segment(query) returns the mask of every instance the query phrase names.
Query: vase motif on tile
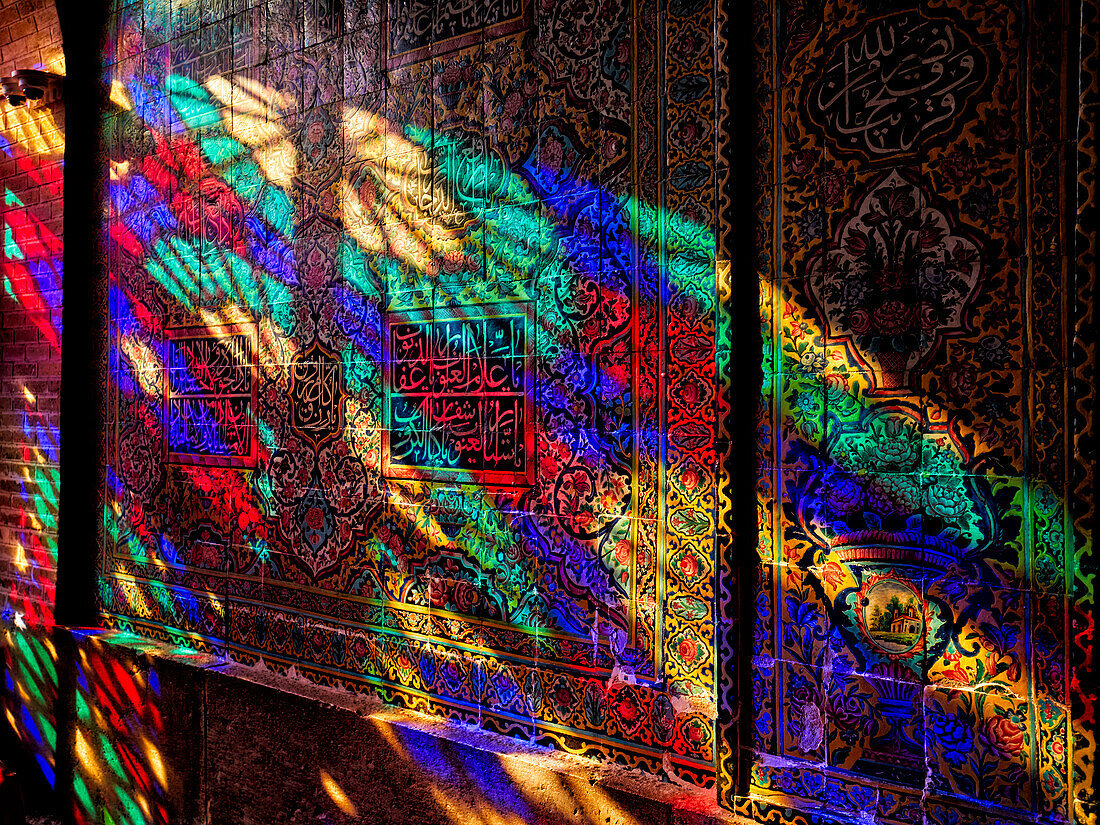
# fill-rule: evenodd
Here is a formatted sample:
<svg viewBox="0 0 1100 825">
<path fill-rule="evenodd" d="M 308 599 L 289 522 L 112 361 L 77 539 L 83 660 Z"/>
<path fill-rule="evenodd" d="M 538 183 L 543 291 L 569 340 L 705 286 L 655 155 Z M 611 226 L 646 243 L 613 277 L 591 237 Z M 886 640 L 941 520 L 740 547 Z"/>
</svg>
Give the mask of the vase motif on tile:
<svg viewBox="0 0 1100 825">
<path fill-rule="evenodd" d="M 807 265 L 808 293 L 825 327 L 828 342 L 843 343 L 873 375 L 875 394 L 904 394 L 912 392 L 917 375 L 939 351 L 942 338 L 967 332 L 967 310 L 977 296 L 985 264 L 980 243 L 955 224 L 946 211 L 933 205 L 935 199 L 896 168 L 878 177 L 858 199 L 850 216 L 840 222 L 832 239 Z"/>
</svg>

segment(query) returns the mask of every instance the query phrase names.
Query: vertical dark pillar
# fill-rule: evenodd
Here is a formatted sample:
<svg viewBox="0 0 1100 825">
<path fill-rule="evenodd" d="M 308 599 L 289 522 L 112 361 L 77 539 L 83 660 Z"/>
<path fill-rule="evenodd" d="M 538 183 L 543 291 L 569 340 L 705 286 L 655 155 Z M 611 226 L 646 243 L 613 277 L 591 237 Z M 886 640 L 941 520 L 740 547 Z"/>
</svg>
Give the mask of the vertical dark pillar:
<svg viewBox="0 0 1100 825">
<path fill-rule="evenodd" d="M 57 7 L 66 62 L 65 101 L 66 135 L 64 177 L 64 227 L 61 385 L 60 390 L 60 464 L 58 516 L 58 572 L 55 613 L 58 625 L 85 626 L 96 623 L 96 562 L 99 536 L 97 506 L 103 476 L 101 447 L 105 417 L 106 275 L 100 238 L 103 185 L 101 116 L 108 99 L 101 58 L 109 13 L 106 0 L 58 0 Z M 57 737 L 55 797 L 64 822 L 73 821 L 72 793 L 75 770 L 75 657 L 72 637 L 59 628 L 54 637 L 57 653 L 58 691 L 55 709 Z"/>
<path fill-rule="evenodd" d="M 60 411 L 60 484 L 58 526 L 59 564 L 55 615 L 58 624 L 87 625 L 95 624 L 96 560 L 98 540 L 97 503 L 103 475 L 101 450 L 105 405 L 106 274 L 100 237 L 103 183 L 101 115 L 108 100 L 101 59 L 109 12 L 106 0 L 58 0 L 57 7 L 66 61 L 65 102 L 66 121 L 62 339 L 62 361 Z"/>
<path fill-rule="evenodd" d="M 722 281 L 723 260 L 728 268 L 728 285 L 720 290 L 728 320 L 729 338 L 716 343 L 730 352 L 728 379 L 723 380 L 725 420 L 719 423 L 722 436 L 717 448 L 724 462 L 720 475 L 727 501 L 719 531 L 718 598 L 718 795 L 720 804 L 737 811 L 746 798 L 753 740 L 752 659 L 757 571 L 757 439 L 762 353 L 753 209 L 756 196 L 753 185 L 758 160 L 753 144 L 759 102 L 754 92 L 760 80 L 754 76 L 753 3 L 718 0 L 719 33 L 715 72 L 718 79 L 717 132 L 718 175 L 717 184 L 719 277 Z"/>
<path fill-rule="evenodd" d="M 760 159 L 753 140 L 760 104 L 757 94 L 761 79 L 756 76 L 754 33 L 754 3 L 725 0 L 731 25 L 728 56 L 730 81 L 727 90 L 726 121 L 721 125 L 730 135 L 729 222 L 734 235 L 729 240 L 731 259 L 731 322 L 734 371 L 731 384 L 740 400 L 732 405 L 730 472 L 734 482 L 732 559 L 729 566 L 736 574 L 730 590 L 738 595 L 737 620 L 738 655 L 733 674 L 738 691 L 736 793 L 744 798 L 748 792 L 754 728 L 752 662 L 756 608 L 755 594 L 759 577 L 757 491 L 759 467 L 758 433 L 761 402 L 763 343 L 761 335 L 760 304 L 754 212 L 758 195 L 754 187 Z"/>
</svg>

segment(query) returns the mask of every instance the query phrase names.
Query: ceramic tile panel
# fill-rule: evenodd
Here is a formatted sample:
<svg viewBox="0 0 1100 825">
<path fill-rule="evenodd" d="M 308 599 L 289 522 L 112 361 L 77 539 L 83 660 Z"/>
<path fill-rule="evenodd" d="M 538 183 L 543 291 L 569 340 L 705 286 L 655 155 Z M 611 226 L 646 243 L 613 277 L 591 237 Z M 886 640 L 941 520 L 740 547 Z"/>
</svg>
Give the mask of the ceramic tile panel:
<svg viewBox="0 0 1100 825">
<path fill-rule="evenodd" d="M 754 696 L 759 720 L 749 798 L 776 799 L 790 810 L 773 821 L 801 822 L 824 813 L 854 816 L 873 810 L 887 822 L 1086 822 L 1094 809 L 1091 717 L 1094 688 L 1073 681 L 1092 674 L 1088 626 L 1094 590 L 1076 570 L 1091 564 L 1092 495 L 1081 486 L 1092 473 L 1081 446 L 1092 441 L 1092 336 L 1084 334 L 1095 256 L 1094 197 L 1095 146 L 1080 114 L 1096 97 L 1095 35 L 1080 32 L 1077 10 L 1030 10 L 1012 4 L 869 2 L 809 3 L 780 0 L 754 4 L 755 86 L 766 129 L 757 129 L 756 265 L 766 299 L 765 362 L 769 364 L 759 486 L 779 505 L 762 504 L 759 533 L 775 552 L 777 583 L 758 592 L 755 650 L 779 657 L 773 712 Z M 723 800 L 740 813 L 753 808 L 729 790 Z M 822 647 L 803 644 L 820 625 L 826 638 Z M 821 707 L 823 749 L 813 736 Z M 823 777 L 820 786 L 802 781 L 807 772 Z"/>
<path fill-rule="evenodd" d="M 371 685 L 392 702 L 705 784 L 715 781 L 715 546 L 730 546 L 718 468 L 730 442 L 718 429 L 728 407 L 730 269 L 715 260 L 715 54 L 711 5 L 615 2 L 597 7 L 504 0 L 473 7 L 445 3 L 270 0 L 261 6 L 146 4 L 144 16 L 122 15 L 114 28 L 121 108 L 110 160 L 130 162 L 111 186 L 112 259 L 119 263 L 109 465 L 112 541 L 101 549 L 104 621 L 155 635 L 175 634 L 240 659 L 294 668 L 328 684 Z M 592 36 L 578 39 L 578 13 Z"/>
<path fill-rule="evenodd" d="M 109 127 L 112 362 L 100 593 L 105 622 L 354 688 L 369 685 L 394 703 L 719 789 L 723 805 L 774 822 L 874 814 L 884 822 L 1069 821 L 1093 805 L 1090 690 L 1092 367 L 1090 283 L 1094 275 L 1094 142 L 1076 112 L 1096 104 L 1095 53 L 1072 13 L 1023 10 L 1009 3 L 760 0 L 744 11 L 694 0 L 587 3 L 268 0 L 264 3 L 144 4 L 144 14 L 117 14 L 109 60 L 120 98 Z M 724 66 L 739 25 L 750 25 L 756 69 L 742 91 Z M 755 201 L 742 211 L 730 182 L 747 162 Z M 752 152 L 741 158 L 731 123 L 751 120 Z M 734 461 L 745 429 L 759 441 L 757 462 Z M 749 368 L 757 327 L 762 338 L 763 389 Z M 750 332 L 739 312 L 751 290 Z"/>
</svg>

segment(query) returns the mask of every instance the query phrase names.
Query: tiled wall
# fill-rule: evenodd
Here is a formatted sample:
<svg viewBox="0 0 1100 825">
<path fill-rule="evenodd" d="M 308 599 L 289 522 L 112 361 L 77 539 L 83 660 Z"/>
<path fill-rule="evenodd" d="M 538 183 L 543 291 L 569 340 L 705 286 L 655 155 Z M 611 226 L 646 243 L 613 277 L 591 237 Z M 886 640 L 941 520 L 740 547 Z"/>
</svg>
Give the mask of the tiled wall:
<svg viewBox="0 0 1100 825">
<path fill-rule="evenodd" d="M 818 812 L 890 822 L 1071 821 L 1093 813 L 1091 729 L 1091 341 L 1086 338 L 1093 238 L 1086 215 L 1095 169 L 1090 132 L 1078 140 L 1078 88 L 1095 97 L 1093 41 L 1079 48 L 1080 9 L 1030 13 L 994 3 L 757 3 L 757 261 L 765 348 L 754 651 L 732 651 L 753 664 L 752 796 L 734 799 L 713 718 L 751 699 L 728 691 L 715 698 L 715 609 L 731 628 L 738 604 L 715 604 L 715 557 L 732 562 L 725 450 L 731 352 L 729 265 L 716 259 L 716 32 L 727 24 L 707 3 L 499 3 L 151 2 L 118 8 L 109 56 L 117 110 L 109 114 L 111 373 L 101 598 L 105 622 L 353 688 L 370 685 L 391 701 L 561 747 L 710 784 L 718 761 L 722 798 L 740 811 L 787 821 Z"/>
<path fill-rule="evenodd" d="M 62 104 L 14 107 L 0 99 L 0 215 L 4 247 L 0 267 L 3 289 L 0 299 L 0 616 L 4 622 L 52 625 L 54 586 L 57 566 L 56 525 L 58 486 L 58 397 L 60 377 L 62 214 L 62 164 L 64 152 L 64 112 Z M 58 19 L 52 1 L 6 3 L 0 23 L 0 71 L 6 76 L 16 69 L 41 69 L 64 74 Z"/>
<path fill-rule="evenodd" d="M 717 376 L 730 351 L 716 352 L 716 328 L 722 321 L 714 255 L 715 50 L 711 4 L 489 2 L 146 2 L 117 8 L 108 58 L 117 111 L 108 115 L 111 363 L 101 600 L 105 622 L 356 689 L 370 685 L 394 702 L 540 742 L 708 784 L 715 775 L 713 613 Z"/>
<path fill-rule="evenodd" d="M 1089 337 L 1096 223 L 1090 188 L 1073 185 L 1095 174 L 1095 146 L 1086 128 L 1078 146 L 1078 94 L 1096 100 L 1095 8 L 1085 7 L 1086 35 L 1080 45 L 1080 7 L 1024 11 L 1011 3 L 931 2 L 756 3 L 758 140 L 765 148 L 756 218 L 764 353 L 764 412 L 760 426 L 759 573 L 754 634 L 752 791 L 757 811 L 786 822 L 783 807 L 901 823 L 1093 821 L 1093 723 L 1091 491 L 1094 341 Z"/>
</svg>

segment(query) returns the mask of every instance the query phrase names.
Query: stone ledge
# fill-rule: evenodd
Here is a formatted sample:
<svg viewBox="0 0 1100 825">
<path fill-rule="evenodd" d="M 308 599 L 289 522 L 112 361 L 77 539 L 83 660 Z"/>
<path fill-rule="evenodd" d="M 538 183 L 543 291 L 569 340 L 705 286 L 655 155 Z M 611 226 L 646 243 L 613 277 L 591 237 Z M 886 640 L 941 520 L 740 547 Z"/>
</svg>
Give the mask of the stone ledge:
<svg viewBox="0 0 1100 825">
<path fill-rule="evenodd" d="M 714 791 L 670 784 L 640 771 L 535 746 L 472 727 L 385 705 L 378 697 L 346 693 L 261 667 L 251 667 L 112 631 L 75 632 L 79 646 L 109 647 L 114 657 L 157 672 L 160 710 L 165 720 L 162 751 L 170 768 L 169 794 L 183 821 L 199 823 L 368 822 L 467 825 L 498 823 L 603 823 L 607 825 L 713 825 L 737 821 L 716 804 Z"/>
</svg>

